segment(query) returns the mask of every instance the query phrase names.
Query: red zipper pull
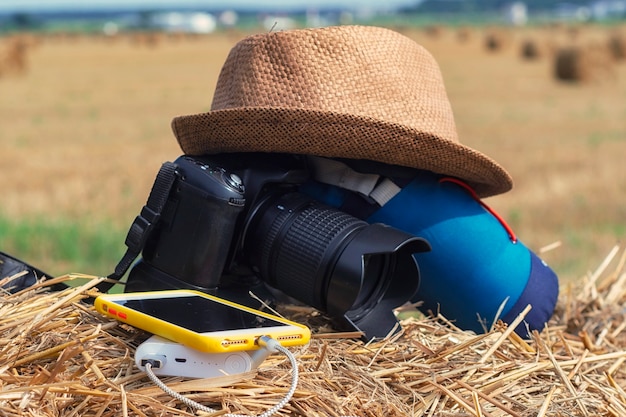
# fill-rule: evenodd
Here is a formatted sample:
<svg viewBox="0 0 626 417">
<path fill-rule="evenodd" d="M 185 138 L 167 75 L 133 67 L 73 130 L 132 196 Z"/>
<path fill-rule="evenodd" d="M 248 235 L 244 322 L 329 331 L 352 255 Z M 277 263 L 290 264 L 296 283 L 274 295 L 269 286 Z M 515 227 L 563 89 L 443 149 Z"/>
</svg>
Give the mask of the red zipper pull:
<svg viewBox="0 0 626 417">
<path fill-rule="evenodd" d="M 506 231 L 512 243 L 517 243 L 517 238 L 515 234 L 512 229 L 501 216 L 479 198 L 475 191 L 466 183 L 459 179 L 451 177 L 444 177 L 438 180 L 440 183 L 445 182 L 451 182 L 456 184 L 460 186 L 470 193 L 471 196 L 486 210 L 495 217 L 502 226 Z"/>
</svg>

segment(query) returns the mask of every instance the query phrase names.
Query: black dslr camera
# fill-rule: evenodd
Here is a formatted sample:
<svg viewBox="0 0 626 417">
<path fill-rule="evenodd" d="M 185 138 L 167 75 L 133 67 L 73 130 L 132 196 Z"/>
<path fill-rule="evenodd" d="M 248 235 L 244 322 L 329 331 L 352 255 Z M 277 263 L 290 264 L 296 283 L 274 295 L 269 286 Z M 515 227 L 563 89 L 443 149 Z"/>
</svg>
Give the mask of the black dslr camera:
<svg viewBox="0 0 626 417">
<path fill-rule="evenodd" d="M 362 331 L 365 339 L 387 336 L 397 322 L 392 310 L 409 300 L 417 290 L 419 282 L 419 268 L 412 254 L 431 250 L 425 240 L 382 224 L 370 224 L 322 203 L 297 190 L 310 176 L 304 158 L 296 155 L 236 153 L 197 157 L 182 155 L 173 164 L 173 173 L 167 187 L 154 185 L 148 203 L 155 195 L 162 200 L 157 209 L 146 206 L 131 227 L 126 243 L 142 253 L 142 258 L 131 268 L 126 285 L 126 292 L 186 288 L 196 289 L 244 304 L 250 290 L 271 295 L 272 299 L 286 295 L 326 313 L 345 329 Z"/>
</svg>

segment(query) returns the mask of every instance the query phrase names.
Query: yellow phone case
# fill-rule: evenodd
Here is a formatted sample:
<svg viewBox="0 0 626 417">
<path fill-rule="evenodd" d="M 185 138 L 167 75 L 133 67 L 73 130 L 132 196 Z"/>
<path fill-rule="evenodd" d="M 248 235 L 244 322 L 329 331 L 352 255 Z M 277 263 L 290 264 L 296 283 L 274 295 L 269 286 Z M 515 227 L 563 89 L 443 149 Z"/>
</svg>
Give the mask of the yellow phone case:
<svg viewBox="0 0 626 417">
<path fill-rule="evenodd" d="M 165 290 L 133 293 L 105 294 L 98 296 L 95 300 L 94 305 L 97 310 L 107 316 L 154 334 L 204 352 L 223 352 L 260 349 L 256 341 L 262 335 L 271 337 L 286 347 L 307 344 L 310 339 L 310 331 L 308 327 L 281 317 L 254 309 L 195 290 Z M 200 333 L 117 303 L 115 301 L 178 297 L 183 296 L 199 296 L 237 310 L 241 310 L 285 324 L 277 327 L 261 327 Z"/>
</svg>

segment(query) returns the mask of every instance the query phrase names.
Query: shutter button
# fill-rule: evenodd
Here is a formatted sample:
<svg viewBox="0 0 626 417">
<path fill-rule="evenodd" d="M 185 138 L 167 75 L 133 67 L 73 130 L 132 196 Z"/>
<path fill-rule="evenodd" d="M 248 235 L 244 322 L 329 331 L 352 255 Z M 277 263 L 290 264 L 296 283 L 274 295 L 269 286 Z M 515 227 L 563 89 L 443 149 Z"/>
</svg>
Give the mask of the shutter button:
<svg viewBox="0 0 626 417">
<path fill-rule="evenodd" d="M 238 190 L 241 190 L 243 183 L 240 177 L 233 173 L 231 173 L 227 175 L 224 175 L 224 181 L 230 186 Z"/>
</svg>

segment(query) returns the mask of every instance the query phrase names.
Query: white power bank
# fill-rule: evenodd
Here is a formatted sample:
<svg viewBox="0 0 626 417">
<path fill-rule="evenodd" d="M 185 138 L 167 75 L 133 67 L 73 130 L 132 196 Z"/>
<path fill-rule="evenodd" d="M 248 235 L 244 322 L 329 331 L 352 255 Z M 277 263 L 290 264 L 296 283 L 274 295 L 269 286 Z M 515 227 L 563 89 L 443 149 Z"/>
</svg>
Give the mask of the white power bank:
<svg viewBox="0 0 626 417">
<path fill-rule="evenodd" d="M 138 346 L 135 353 L 135 363 L 138 368 L 145 371 L 145 364 L 149 361 L 153 362 L 152 370 L 155 375 L 164 376 L 176 376 L 194 378 L 207 378 L 244 373 L 255 369 L 272 353 L 266 349 L 261 349 L 250 351 L 245 351 L 212 353 L 204 352 L 194 349 L 158 336 L 154 335 Z"/>
</svg>

